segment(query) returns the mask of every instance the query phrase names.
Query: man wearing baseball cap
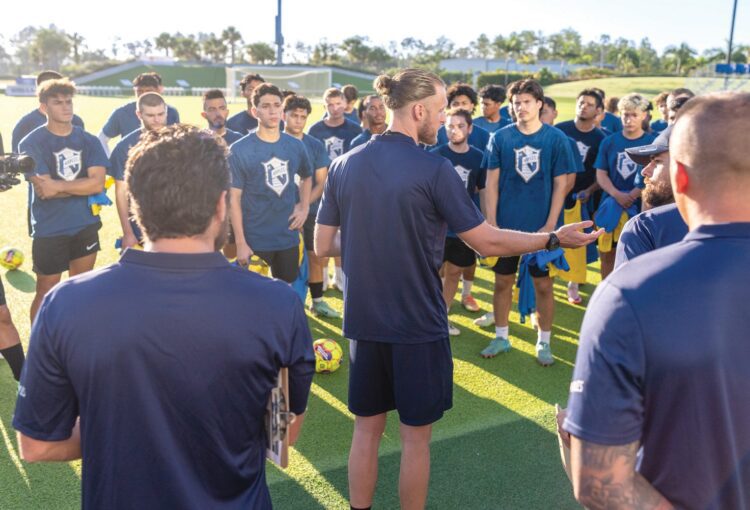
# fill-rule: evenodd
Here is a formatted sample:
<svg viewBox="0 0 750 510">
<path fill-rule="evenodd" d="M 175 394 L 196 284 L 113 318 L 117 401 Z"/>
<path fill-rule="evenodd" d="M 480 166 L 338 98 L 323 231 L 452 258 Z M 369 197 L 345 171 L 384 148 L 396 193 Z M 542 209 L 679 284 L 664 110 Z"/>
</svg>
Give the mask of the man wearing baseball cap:
<svg viewBox="0 0 750 510">
<path fill-rule="evenodd" d="M 617 247 L 614 268 L 642 254 L 680 241 L 687 234 L 688 228 L 676 207 L 669 175 L 669 164 L 670 160 L 669 141 L 673 126 L 669 125 L 651 144 L 624 149 L 629 157 L 636 163 L 643 166 L 642 174 L 644 178 L 645 186 L 642 196 L 645 211 L 631 218 L 624 226 Z"/>
</svg>

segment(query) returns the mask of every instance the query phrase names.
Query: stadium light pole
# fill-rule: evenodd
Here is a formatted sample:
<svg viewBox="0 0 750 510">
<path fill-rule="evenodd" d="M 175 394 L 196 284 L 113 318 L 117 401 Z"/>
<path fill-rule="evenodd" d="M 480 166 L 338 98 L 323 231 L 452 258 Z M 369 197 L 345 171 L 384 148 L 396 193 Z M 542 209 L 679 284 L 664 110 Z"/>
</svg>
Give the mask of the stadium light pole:
<svg viewBox="0 0 750 510">
<path fill-rule="evenodd" d="M 735 24 L 737 7 L 737 0 L 734 0 L 729 39 L 728 44 L 727 60 L 726 62 L 728 66 L 731 66 L 732 53 L 733 49 L 733 40 Z M 724 82 L 724 87 L 725 91 L 728 88 L 729 74 L 726 74 Z"/>
<path fill-rule="evenodd" d="M 282 0 L 278 0 L 278 12 L 276 18 L 276 33 L 275 42 L 277 46 L 277 52 L 276 65 L 281 65 L 283 62 L 283 49 L 284 39 L 282 33 L 281 27 L 282 15 Z"/>
</svg>

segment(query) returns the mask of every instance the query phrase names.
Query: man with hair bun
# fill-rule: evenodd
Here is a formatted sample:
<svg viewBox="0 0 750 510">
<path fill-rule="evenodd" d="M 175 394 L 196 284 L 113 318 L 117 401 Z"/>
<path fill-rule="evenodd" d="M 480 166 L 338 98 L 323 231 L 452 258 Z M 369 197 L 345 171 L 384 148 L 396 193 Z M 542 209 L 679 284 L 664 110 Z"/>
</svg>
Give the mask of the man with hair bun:
<svg viewBox="0 0 750 510">
<path fill-rule="evenodd" d="M 607 137 L 601 142 L 597 158 L 594 165 L 597 170 L 597 182 L 604 192 L 598 213 L 601 209 L 601 204 L 610 196 L 625 212 L 633 206 L 640 210 L 640 195 L 644 185 L 641 173 L 642 167 L 628 156 L 626 149 L 651 144 L 656 136 L 643 130 L 643 121 L 646 117 L 649 102 L 640 94 L 632 93 L 621 98 L 618 105 L 623 125 L 623 129 Z M 616 227 L 613 233 L 611 244 L 600 242 L 599 249 L 601 261 L 601 276 L 604 280 L 613 270 L 619 231 Z"/>
<path fill-rule="evenodd" d="M 708 95 L 691 99 L 682 109 L 669 137 L 669 172 L 676 205 L 689 230 L 683 241 L 643 254 L 623 265 L 597 287 L 584 317 L 570 391 L 568 412 L 563 427 L 571 436 L 571 473 L 576 498 L 585 508 L 630 509 L 750 509 L 750 378 L 748 374 L 750 315 L 746 312 L 750 296 L 750 274 L 746 268 L 750 255 L 750 162 L 744 150 L 750 125 L 750 94 L 733 92 Z"/>
<path fill-rule="evenodd" d="M 405 69 L 392 76 L 380 75 L 373 86 L 392 113 L 388 130 L 332 162 L 317 220 L 314 248 L 319 257 L 341 255 L 345 277 L 343 335 L 350 340 L 349 409 L 356 417 L 349 461 L 349 487 L 351 508 L 362 509 L 371 507 L 377 480 L 378 450 L 388 411 L 398 410 L 402 445 L 399 491 L 402 509 L 417 509 L 425 507 L 429 476 L 431 427 L 452 405 L 452 363 L 445 302 L 442 295 L 439 271 L 443 258 L 446 225 L 471 248 L 484 256 L 521 254 L 555 246 L 582 246 L 599 236 L 578 231 L 589 224 L 566 225 L 554 233 L 522 233 L 494 228 L 484 221 L 451 163 L 440 155 L 424 151 L 419 144 L 435 145 L 439 127 L 445 120 L 446 86 L 437 75 L 420 69 Z"/>
</svg>

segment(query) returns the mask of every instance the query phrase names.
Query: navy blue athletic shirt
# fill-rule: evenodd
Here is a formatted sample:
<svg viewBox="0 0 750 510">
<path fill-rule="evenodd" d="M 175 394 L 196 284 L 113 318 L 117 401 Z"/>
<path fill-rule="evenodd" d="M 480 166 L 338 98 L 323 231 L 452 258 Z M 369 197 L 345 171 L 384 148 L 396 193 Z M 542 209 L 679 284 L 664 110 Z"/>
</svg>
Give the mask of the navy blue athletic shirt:
<svg viewBox="0 0 750 510">
<path fill-rule="evenodd" d="M 307 134 L 303 134 L 302 141 L 307 151 L 311 164 L 312 174 L 312 180 L 311 185 L 313 188 L 316 184 L 316 171 L 321 168 L 330 166 L 331 161 L 322 142 L 314 137 Z M 310 210 L 309 214 L 315 216 L 318 210 L 320 202 L 320 199 L 310 203 Z"/>
<path fill-rule="evenodd" d="M 129 151 L 131 148 L 139 142 L 143 131 L 142 129 L 138 129 L 121 138 L 112 151 L 110 155 L 110 166 L 107 171 L 108 175 L 112 176 L 115 180 L 124 181 L 125 177 L 124 173 Z M 143 238 L 142 231 L 135 220 L 131 218 L 129 222 L 135 236 L 140 242 Z"/>
<path fill-rule="evenodd" d="M 485 130 L 490 134 L 493 132 L 513 123 L 510 118 L 506 118 L 501 116 L 497 122 L 491 122 L 487 120 L 484 116 L 480 116 L 473 119 L 472 125 L 479 127 Z"/>
<path fill-rule="evenodd" d="M 615 268 L 630 260 L 643 254 L 668 245 L 676 243 L 683 239 L 688 232 L 688 228 L 675 204 L 669 204 L 640 213 L 627 221 L 621 233 L 617 246 Z"/>
<path fill-rule="evenodd" d="M 226 128 L 244 135 L 258 128 L 258 122 L 256 118 L 252 116 L 249 112 L 245 110 L 238 113 L 229 118 L 226 123 Z"/>
<path fill-rule="evenodd" d="M 113 111 L 109 118 L 102 129 L 102 131 L 107 137 L 112 138 L 119 136 L 124 136 L 140 128 L 141 123 L 136 114 L 136 102 L 134 101 L 122 106 Z M 167 105 L 167 125 L 171 125 L 180 122 L 179 112 L 171 106 Z"/>
<path fill-rule="evenodd" d="M 13 152 L 19 152 L 19 145 L 21 141 L 26 136 L 32 131 L 41 126 L 47 124 L 47 117 L 37 109 L 35 109 L 20 119 L 14 128 L 12 133 L 11 146 Z M 84 121 L 77 115 L 73 115 L 72 124 L 85 130 Z"/>
<path fill-rule="evenodd" d="M 596 182 L 596 168 L 594 164 L 598 153 L 601 142 L 606 136 L 602 130 L 596 127 L 588 132 L 581 131 L 576 127 L 575 122 L 572 120 L 559 123 L 554 126 L 559 129 L 576 142 L 576 150 L 573 154 L 580 156 L 584 166 L 584 172 L 576 175 L 576 179 L 572 193 L 584 190 Z"/>
<path fill-rule="evenodd" d="M 363 144 L 370 140 L 373 135 L 369 129 L 365 129 L 351 141 L 350 145 L 350 149 Z"/>
<path fill-rule="evenodd" d="M 470 134 L 468 140 L 469 145 L 476 148 L 481 151 L 483 151 L 487 148 L 490 137 L 490 133 L 481 127 L 477 126 L 473 126 Z M 449 142 L 445 126 L 444 125 L 439 128 L 437 135 L 437 146 L 443 145 Z"/>
<path fill-rule="evenodd" d="M 479 182 L 482 176 L 482 170 L 483 152 L 473 147 L 469 146 L 469 150 L 464 153 L 459 153 L 452 150 L 449 144 L 445 144 L 431 150 L 431 152 L 438 154 L 449 160 L 464 184 L 468 194 L 474 203 L 478 204 L 478 192 Z M 457 237 L 455 233 L 449 229 L 447 232 L 448 237 Z"/>
<path fill-rule="evenodd" d="M 614 133 L 622 131 L 623 127 L 621 118 L 609 112 L 605 112 L 604 118 L 602 119 L 601 124 L 602 128 L 606 129 L 610 133 Z"/>
<path fill-rule="evenodd" d="M 405 344 L 437 341 L 446 338 L 448 329 L 447 316 L 439 271 L 443 261 L 446 224 L 455 232 L 462 233 L 480 225 L 484 219 L 468 195 L 452 164 L 443 157 L 423 150 L 410 138 L 398 132 L 374 136 L 367 144 L 358 147 L 332 163 L 317 219 L 320 224 L 341 227 L 342 266 L 346 277 L 345 294 L 344 335 L 351 339 Z"/>
<path fill-rule="evenodd" d="M 19 149 L 33 158 L 36 164 L 34 172 L 37 175 L 49 175 L 52 179 L 70 181 L 89 177 L 87 169 L 98 166 L 109 168 L 109 162 L 100 141 L 94 136 L 84 131 L 75 125 L 68 136 L 59 136 L 50 132 L 45 125 L 34 130 L 21 141 Z M 30 184 L 29 195 L 32 233 L 32 237 L 37 238 L 74 234 L 86 227 L 100 222 L 99 216 L 93 215 L 87 201 L 87 196 L 74 196 L 41 200 L 34 192 Z"/>
<path fill-rule="evenodd" d="M 576 437 L 602 445 L 623 445 L 639 440 L 644 450 L 639 472 L 678 509 L 750 509 L 750 378 L 748 374 L 750 315 L 746 312 L 750 297 L 750 222 L 699 226 L 682 241 L 640 256 L 617 269 L 597 287 L 584 317 L 564 428 Z"/>
<path fill-rule="evenodd" d="M 265 444 L 264 415 L 269 394 L 281 366 L 289 367 L 290 407 L 294 413 L 304 412 L 314 369 L 312 341 L 302 303 L 289 285 L 231 265 L 220 253 L 174 254 L 126 250 L 118 263 L 63 282 L 46 295 L 32 330 L 27 360 L 22 375 L 13 426 L 28 437 L 44 441 L 68 439 L 79 414 L 83 457 L 82 502 L 83 509 L 124 508 L 157 509 L 269 509 L 271 502 L 265 480 Z"/>
<path fill-rule="evenodd" d="M 221 136 L 225 142 L 227 146 L 229 146 L 244 136 L 244 133 L 237 132 L 230 129 L 225 129 L 225 133 Z"/>
<path fill-rule="evenodd" d="M 335 127 L 331 127 L 325 124 L 323 120 L 317 122 L 310 127 L 308 134 L 316 138 L 324 143 L 326 150 L 331 160 L 349 151 L 351 147 L 351 142 L 362 132 L 362 128 L 358 125 L 347 119 L 345 119 L 344 123 Z"/>
</svg>

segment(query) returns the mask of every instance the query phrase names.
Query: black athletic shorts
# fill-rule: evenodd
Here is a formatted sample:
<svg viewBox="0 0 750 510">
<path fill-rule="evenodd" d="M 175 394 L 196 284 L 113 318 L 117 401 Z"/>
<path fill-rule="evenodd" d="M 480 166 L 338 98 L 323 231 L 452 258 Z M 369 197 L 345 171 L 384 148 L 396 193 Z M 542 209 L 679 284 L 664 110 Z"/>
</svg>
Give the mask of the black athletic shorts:
<svg viewBox="0 0 750 510">
<path fill-rule="evenodd" d="M 463 242 L 460 238 L 455 237 L 446 237 L 443 260 L 449 262 L 454 265 L 463 268 L 473 266 L 476 262 L 476 253 Z"/>
<path fill-rule="evenodd" d="M 4 288 L 1 277 L 0 279 L 0 306 L 2 306 L 6 305 L 6 301 Z"/>
<path fill-rule="evenodd" d="M 56 275 L 68 270 L 71 261 L 96 253 L 101 249 L 99 240 L 98 231 L 101 227 L 101 223 L 97 222 L 84 228 L 75 234 L 49 237 L 34 238 L 32 244 L 33 272 L 42 275 Z"/>
<path fill-rule="evenodd" d="M 271 272 L 273 277 L 284 281 L 288 283 L 292 283 L 297 279 L 299 272 L 299 247 L 297 246 L 285 250 L 271 251 L 255 251 L 254 253 L 267 263 L 271 267 Z"/>
<path fill-rule="evenodd" d="M 513 256 L 509 257 L 500 257 L 495 265 L 492 269 L 496 274 L 505 275 L 512 275 L 517 273 L 520 260 L 520 256 Z M 535 265 L 531 265 L 530 270 L 530 275 L 534 278 L 549 277 L 549 272 L 546 270 L 541 270 Z"/>
<path fill-rule="evenodd" d="M 309 214 L 303 226 L 303 236 L 305 249 L 308 251 L 314 251 L 314 232 L 316 221 L 315 215 Z"/>
<path fill-rule="evenodd" d="M 400 344 L 350 340 L 349 402 L 348 407 L 353 414 L 364 417 L 377 415 L 396 409 L 402 423 L 412 426 L 421 426 L 433 423 L 440 419 L 446 410 L 452 408 L 453 363 L 449 339 L 447 335 L 443 340 L 416 344 Z"/>
</svg>

